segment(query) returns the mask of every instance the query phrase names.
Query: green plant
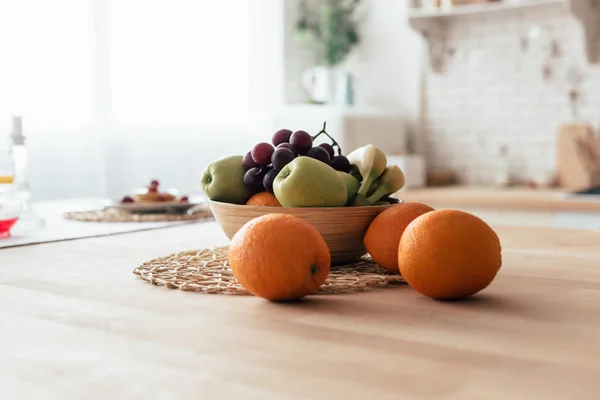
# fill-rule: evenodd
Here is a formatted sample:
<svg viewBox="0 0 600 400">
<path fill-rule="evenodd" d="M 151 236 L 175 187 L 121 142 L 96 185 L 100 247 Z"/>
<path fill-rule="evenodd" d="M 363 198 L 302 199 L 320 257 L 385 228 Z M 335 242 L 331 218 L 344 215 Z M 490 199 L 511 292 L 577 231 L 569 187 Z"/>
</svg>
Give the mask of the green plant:
<svg viewBox="0 0 600 400">
<path fill-rule="evenodd" d="M 359 43 L 358 26 L 355 15 L 361 0 L 301 0 L 299 6 L 299 17 L 296 23 L 296 38 L 300 43 L 310 46 L 315 53 L 316 61 L 331 66 L 337 65 L 343 61 L 354 47 Z"/>
</svg>

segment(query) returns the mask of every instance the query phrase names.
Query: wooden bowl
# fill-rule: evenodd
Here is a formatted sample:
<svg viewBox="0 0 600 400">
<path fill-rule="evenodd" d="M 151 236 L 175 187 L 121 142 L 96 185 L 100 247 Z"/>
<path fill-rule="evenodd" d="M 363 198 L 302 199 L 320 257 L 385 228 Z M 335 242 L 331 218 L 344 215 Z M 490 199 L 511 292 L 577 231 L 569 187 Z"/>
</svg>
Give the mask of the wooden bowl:
<svg viewBox="0 0 600 400">
<path fill-rule="evenodd" d="M 330 249 L 332 264 L 343 264 L 355 261 L 367 253 L 363 240 L 364 235 L 373 219 L 381 212 L 395 205 L 395 204 L 377 206 L 314 208 L 298 208 L 251 206 L 209 201 L 210 207 L 218 223 L 230 240 L 245 223 L 257 217 L 271 213 L 282 213 L 294 215 L 305 220 L 315 227 L 322 235 Z M 391 199 L 400 203 L 399 199 Z"/>
</svg>

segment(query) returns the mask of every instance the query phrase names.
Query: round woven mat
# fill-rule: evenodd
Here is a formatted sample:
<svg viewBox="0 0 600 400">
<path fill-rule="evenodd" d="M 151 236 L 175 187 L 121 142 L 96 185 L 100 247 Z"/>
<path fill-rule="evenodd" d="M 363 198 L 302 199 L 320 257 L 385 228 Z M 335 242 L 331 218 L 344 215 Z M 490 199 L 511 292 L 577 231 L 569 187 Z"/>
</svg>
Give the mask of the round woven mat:
<svg viewBox="0 0 600 400">
<path fill-rule="evenodd" d="M 133 273 L 137 275 L 142 279 L 155 285 L 175 289 L 213 294 L 226 294 L 249 295 L 237 281 L 228 266 L 228 247 L 182 252 L 149 261 L 134 269 Z M 346 265 L 332 266 L 330 273 L 325 283 L 316 294 L 335 294 L 364 291 L 373 288 L 377 288 L 406 283 L 400 275 L 393 275 L 388 273 L 372 261 L 371 257 L 364 257 L 358 262 Z"/>
<path fill-rule="evenodd" d="M 208 210 L 204 211 L 198 211 L 192 215 L 182 214 L 156 213 L 138 214 L 114 208 L 109 208 L 101 210 L 74 212 L 68 212 L 64 214 L 64 217 L 71 220 L 90 222 L 159 222 L 182 221 L 186 221 L 207 219 L 213 217 L 212 213 Z"/>
</svg>

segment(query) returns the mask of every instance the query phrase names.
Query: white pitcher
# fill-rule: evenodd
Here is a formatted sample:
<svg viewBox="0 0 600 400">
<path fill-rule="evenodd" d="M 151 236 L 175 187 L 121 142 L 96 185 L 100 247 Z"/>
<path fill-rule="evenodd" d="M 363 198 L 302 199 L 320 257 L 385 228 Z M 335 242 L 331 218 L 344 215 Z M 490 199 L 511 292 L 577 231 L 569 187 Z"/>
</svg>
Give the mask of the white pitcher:
<svg viewBox="0 0 600 400">
<path fill-rule="evenodd" d="M 336 73 L 335 69 L 327 66 L 315 66 L 304 71 L 302 77 L 302 81 L 312 100 L 319 103 L 333 103 L 335 95 Z"/>
<path fill-rule="evenodd" d="M 333 67 L 317 66 L 308 69 L 304 72 L 302 77 L 303 83 L 313 101 L 318 103 L 344 105 L 352 105 L 354 101 L 354 92 L 352 77 L 349 73 L 342 69 Z"/>
</svg>

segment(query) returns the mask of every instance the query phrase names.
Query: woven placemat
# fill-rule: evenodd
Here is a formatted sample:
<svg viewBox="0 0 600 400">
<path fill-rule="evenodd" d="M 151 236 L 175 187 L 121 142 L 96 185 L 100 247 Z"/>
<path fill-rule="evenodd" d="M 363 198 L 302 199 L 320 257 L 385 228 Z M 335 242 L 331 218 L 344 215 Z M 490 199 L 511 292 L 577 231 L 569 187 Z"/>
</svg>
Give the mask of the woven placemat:
<svg viewBox="0 0 600 400">
<path fill-rule="evenodd" d="M 249 295 L 237 281 L 228 266 L 228 248 L 223 246 L 218 248 L 183 252 L 147 261 L 132 271 L 140 278 L 155 285 L 175 289 L 213 294 L 226 294 Z M 333 266 L 325 283 L 316 294 L 335 294 L 364 291 L 369 289 L 386 287 L 390 285 L 405 284 L 404 279 L 399 275 L 390 274 L 377 265 L 370 257 L 365 256 L 354 264 Z"/>
<path fill-rule="evenodd" d="M 212 212 L 208 210 L 204 211 L 198 211 L 192 215 L 182 214 L 156 213 L 140 214 L 114 208 L 108 208 L 103 210 L 99 210 L 75 212 L 68 212 L 64 214 L 65 218 L 72 220 L 90 222 L 162 222 L 185 221 L 209 219 L 213 217 Z"/>
</svg>

